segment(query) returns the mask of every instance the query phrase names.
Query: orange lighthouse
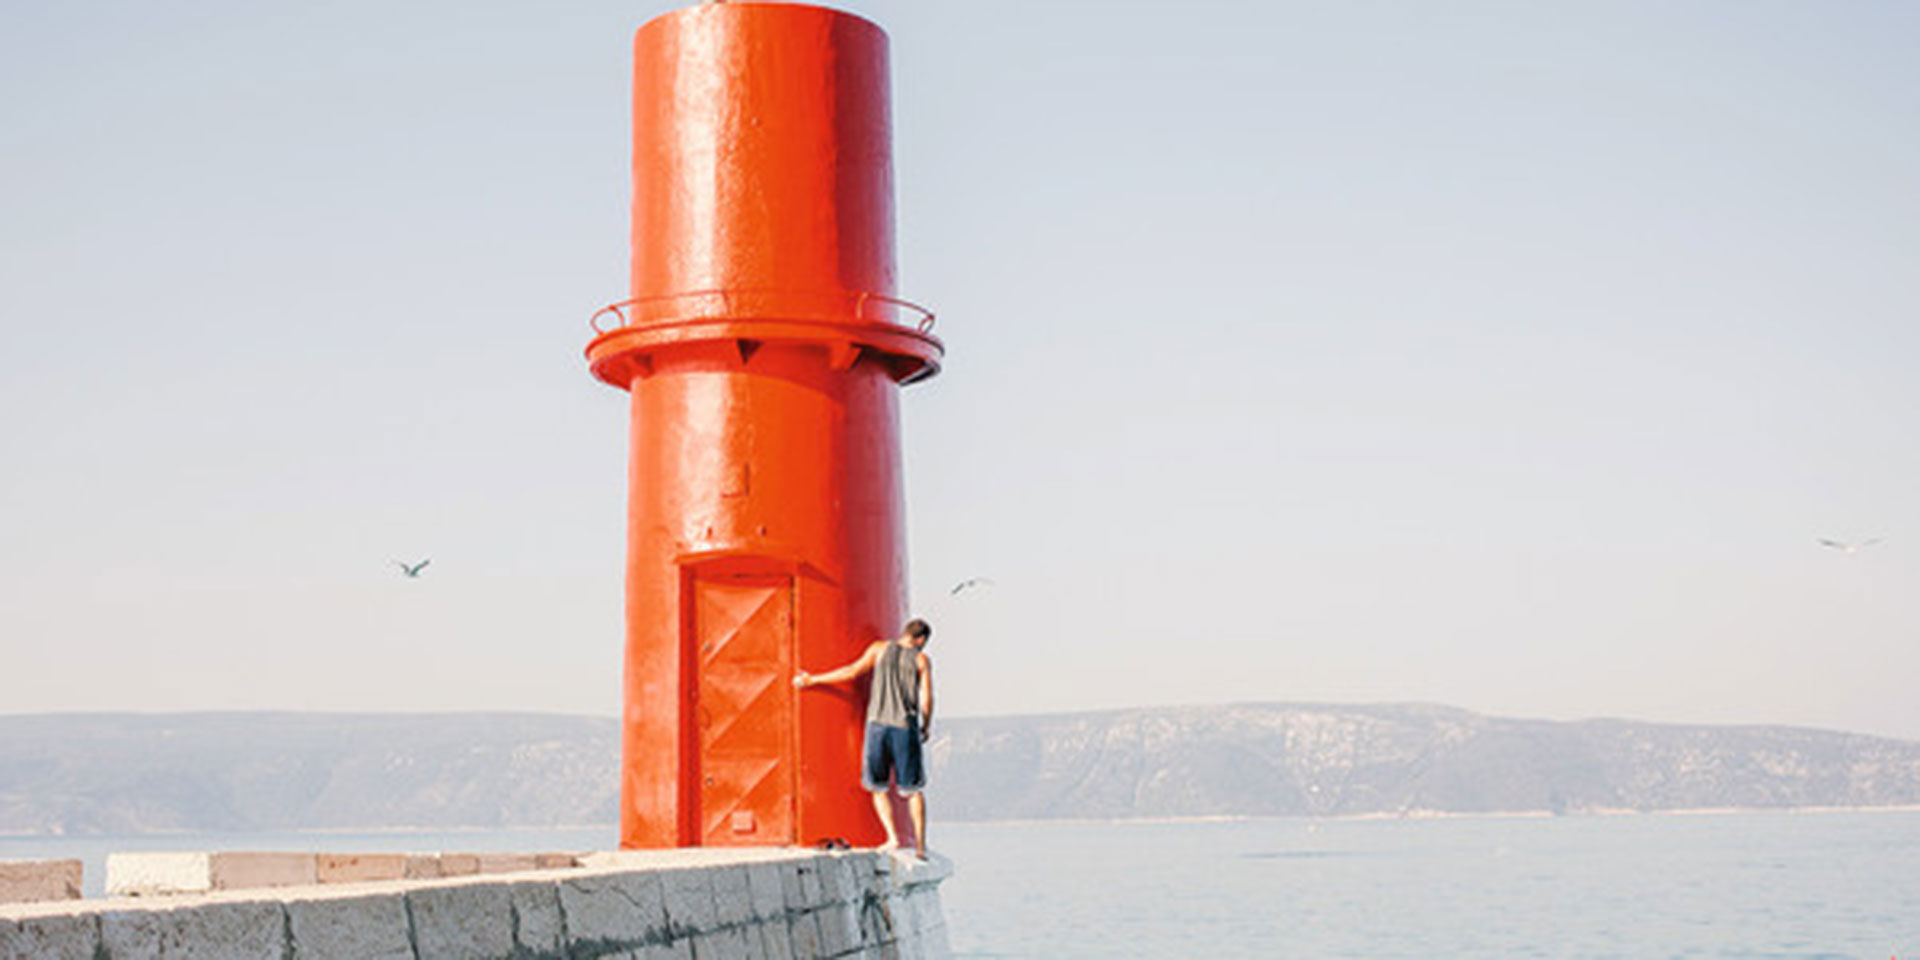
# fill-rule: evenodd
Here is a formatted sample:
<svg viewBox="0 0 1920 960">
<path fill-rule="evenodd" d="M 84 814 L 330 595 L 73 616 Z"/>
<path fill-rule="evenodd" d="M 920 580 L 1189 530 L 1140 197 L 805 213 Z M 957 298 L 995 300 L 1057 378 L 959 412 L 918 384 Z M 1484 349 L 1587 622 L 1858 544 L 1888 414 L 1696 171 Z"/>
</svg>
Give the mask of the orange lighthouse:
<svg viewBox="0 0 1920 960">
<path fill-rule="evenodd" d="M 929 312 L 896 297 L 887 38 L 875 24 L 846 13 L 798 4 L 708 3 L 663 15 L 640 27 L 635 40 L 631 298 L 601 311 L 587 355 L 594 377 L 630 392 L 631 418 L 621 828 L 622 847 L 810 844 L 831 837 L 872 845 L 882 833 L 857 779 L 865 690 L 838 688 L 797 696 L 789 681 L 798 667 L 846 663 L 874 639 L 895 635 L 906 615 L 906 559 L 897 408 L 899 386 L 936 374 L 942 353 Z"/>
</svg>

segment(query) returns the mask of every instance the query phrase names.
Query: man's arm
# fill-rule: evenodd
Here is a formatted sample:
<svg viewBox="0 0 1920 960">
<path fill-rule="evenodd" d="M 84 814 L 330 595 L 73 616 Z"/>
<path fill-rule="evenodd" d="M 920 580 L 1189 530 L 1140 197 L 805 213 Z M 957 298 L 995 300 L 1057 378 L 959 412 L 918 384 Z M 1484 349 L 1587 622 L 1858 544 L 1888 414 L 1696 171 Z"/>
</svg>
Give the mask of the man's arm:
<svg viewBox="0 0 1920 960">
<path fill-rule="evenodd" d="M 848 681 L 863 675 L 872 669 L 886 640 L 871 643 L 860 657 L 845 666 L 818 675 L 810 674 L 804 670 L 797 671 L 793 681 L 795 687 L 802 688 L 818 685 L 839 683 Z"/>
<path fill-rule="evenodd" d="M 931 661 L 927 653 L 921 652 L 917 655 L 917 664 L 919 680 L 919 688 L 917 694 L 919 708 L 921 737 L 924 741 L 930 737 L 934 706 Z"/>
</svg>

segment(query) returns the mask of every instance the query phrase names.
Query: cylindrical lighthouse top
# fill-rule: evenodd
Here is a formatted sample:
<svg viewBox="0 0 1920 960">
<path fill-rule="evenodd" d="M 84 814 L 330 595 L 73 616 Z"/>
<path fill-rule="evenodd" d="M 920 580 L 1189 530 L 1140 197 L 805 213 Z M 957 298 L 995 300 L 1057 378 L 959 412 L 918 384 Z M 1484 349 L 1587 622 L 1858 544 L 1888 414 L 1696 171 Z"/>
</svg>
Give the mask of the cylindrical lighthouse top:
<svg viewBox="0 0 1920 960">
<path fill-rule="evenodd" d="M 810 307 L 822 296 L 845 292 L 889 296 L 895 292 L 892 173 L 887 37 L 877 25 L 848 13 L 797 4 L 709 3 L 662 15 L 640 28 L 635 39 L 632 272 L 632 296 L 640 300 L 718 290 L 794 296 Z M 642 305 L 635 317 L 642 322 L 651 313 Z"/>
<path fill-rule="evenodd" d="M 930 335 L 931 313 L 896 298 L 887 36 L 877 25 L 851 14 L 799 3 L 705 3 L 662 15 L 639 28 L 635 40 L 631 300 L 612 308 L 622 329 L 605 332 L 589 350 L 598 376 L 621 385 L 646 368 L 642 356 L 664 344 L 719 336 L 840 341 L 843 350 L 872 349 L 898 365 L 901 380 L 919 379 L 937 370 L 941 346 Z"/>
</svg>

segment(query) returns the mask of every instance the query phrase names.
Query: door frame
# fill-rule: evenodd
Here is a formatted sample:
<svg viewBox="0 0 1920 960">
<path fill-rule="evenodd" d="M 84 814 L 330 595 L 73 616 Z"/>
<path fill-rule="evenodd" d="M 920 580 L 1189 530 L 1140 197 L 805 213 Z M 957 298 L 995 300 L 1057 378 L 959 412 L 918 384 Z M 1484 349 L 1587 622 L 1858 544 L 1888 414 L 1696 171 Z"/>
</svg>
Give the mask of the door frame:
<svg viewBox="0 0 1920 960">
<path fill-rule="evenodd" d="M 683 757 L 678 830 L 681 846 L 706 846 L 704 815 L 706 763 L 699 720 L 701 676 L 697 595 L 698 582 L 730 579 L 784 581 L 789 607 L 789 630 L 784 642 L 788 669 L 799 670 L 802 613 L 799 564 L 785 558 L 733 551 L 714 551 L 680 557 L 680 688 L 682 692 L 679 714 L 680 742 Z M 797 696 L 788 695 L 783 749 L 789 770 L 786 804 L 792 835 L 778 840 L 784 844 L 797 844 L 800 830 L 800 714 Z"/>
</svg>

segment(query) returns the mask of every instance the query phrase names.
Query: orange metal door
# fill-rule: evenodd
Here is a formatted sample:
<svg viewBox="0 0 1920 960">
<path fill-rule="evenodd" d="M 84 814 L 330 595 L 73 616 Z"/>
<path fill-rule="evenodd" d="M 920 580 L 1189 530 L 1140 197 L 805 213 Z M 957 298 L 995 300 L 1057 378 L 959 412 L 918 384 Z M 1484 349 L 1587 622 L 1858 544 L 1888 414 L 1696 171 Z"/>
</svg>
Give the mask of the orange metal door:
<svg viewBox="0 0 1920 960">
<path fill-rule="evenodd" d="M 693 705 L 700 771 L 688 809 L 693 818 L 694 843 L 701 845 L 785 845 L 795 843 L 794 711 L 793 707 L 794 593 L 791 577 L 700 575 L 693 580 L 693 656 L 688 658 L 698 672 Z"/>
</svg>

